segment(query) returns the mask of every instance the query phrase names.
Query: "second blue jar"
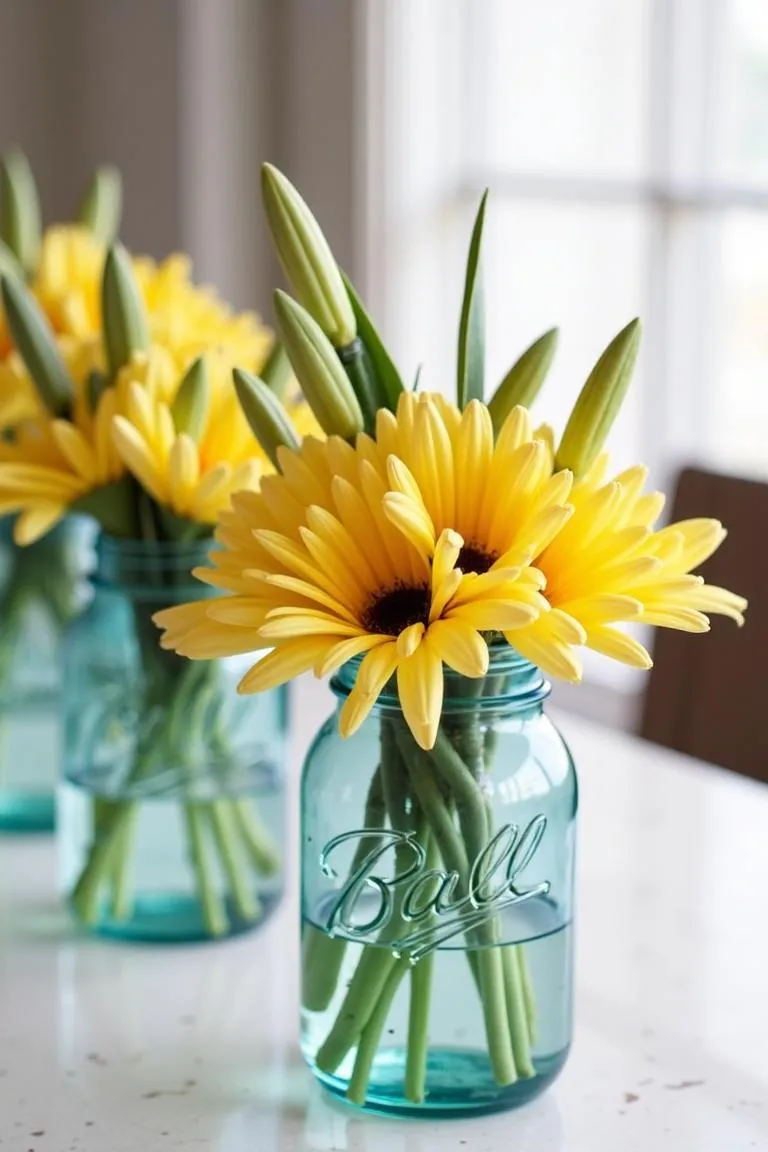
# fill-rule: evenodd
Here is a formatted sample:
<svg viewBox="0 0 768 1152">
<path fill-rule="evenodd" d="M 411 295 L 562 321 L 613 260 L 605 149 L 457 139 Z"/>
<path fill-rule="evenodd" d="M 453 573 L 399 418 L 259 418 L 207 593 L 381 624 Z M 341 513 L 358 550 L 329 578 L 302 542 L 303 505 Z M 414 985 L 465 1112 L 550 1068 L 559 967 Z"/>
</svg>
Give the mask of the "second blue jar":
<svg viewBox="0 0 768 1152">
<path fill-rule="evenodd" d="M 156 611 L 200 597 L 201 586 L 189 573 L 207 558 L 210 540 L 185 544 L 101 538 L 90 607 L 66 632 L 63 643 L 64 774 L 59 817 L 60 854 L 63 888 L 79 921 L 103 934 L 139 940 L 178 941 L 223 937 L 259 925 L 282 893 L 283 775 L 286 721 L 285 689 L 249 697 L 237 696 L 236 685 L 253 660 L 249 657 L 194 662 L 159 648 L 159 633 L 152 619 Z"/>
</svg>

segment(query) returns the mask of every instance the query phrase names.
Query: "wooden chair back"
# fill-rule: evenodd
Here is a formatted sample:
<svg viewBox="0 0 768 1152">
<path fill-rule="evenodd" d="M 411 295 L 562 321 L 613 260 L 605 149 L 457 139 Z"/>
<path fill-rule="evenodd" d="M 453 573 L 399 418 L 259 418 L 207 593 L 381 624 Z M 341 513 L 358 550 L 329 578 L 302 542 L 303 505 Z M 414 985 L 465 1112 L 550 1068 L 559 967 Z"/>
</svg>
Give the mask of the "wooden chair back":
<svg viewBox="0 0 768 1152">
<path fill-rule="evenodd" d="M 655 638 L 654 663 L 647 686 L 640 733 L 650 740 L 768 783 L 768 484 L 689 468 L 680 473 L 673 504 L 672 520 L 708 515 L 722 521 L 729 531 L 726 540 L 701 569 L 708 583 L 724 586 L 750 599 L 746 625 L 740 629 L 728 619 L 713 616 L 711 633 L 703 637 L 659 628 Z"/>
</svg>

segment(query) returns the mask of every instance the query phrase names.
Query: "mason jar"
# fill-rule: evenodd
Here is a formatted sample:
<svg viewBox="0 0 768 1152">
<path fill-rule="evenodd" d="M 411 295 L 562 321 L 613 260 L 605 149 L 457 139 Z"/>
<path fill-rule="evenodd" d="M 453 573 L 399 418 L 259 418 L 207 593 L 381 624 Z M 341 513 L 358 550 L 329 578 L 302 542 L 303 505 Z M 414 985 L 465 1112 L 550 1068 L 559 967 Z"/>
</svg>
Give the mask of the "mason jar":
<svg viewBox="0 0 768 1152">
<path fill-rule="evenodd" d="M 61 735 L 59 642 L 64 628 L 78 608 L 81 576 L 88 552 L 88 531 L 83 519 L 66 519 L 40 540 L 23 548 L 13 541 L 13 517 L 0 518 L 0 831 L 25 832 L 47 832 L 53 830 L 56 786 L 59 774 Z"/>
<path fill-rule="evenodd" d="M 78 920 L 104 935 L 148 941 L 184 941 L 223 937 L 262 925 L 279 899 L 283 888 L 284 775 L 287 695 L 283 688 L 257 696 L 238 696 L 237 683 L 253 661 L 250 656 L 194 662 L 159 647 L 160 634 L 151 617 L 163 608 L 200 598 L 201 588 L 190 570 L 205 560 L 212 542 L 166 543 L 100 537 L 90 606 L 67 630 L 62 644 L 64 743 L 59 829 L 62 888 Z"/>
<path fill-rule="evenodd" d="M 302 1049 L 308 1064 L 327 1089 L 368 1110 L 409 1115 L 451 1116 L 514 1108 L 541 1093 L 556 1078 L 568 1055 L 572 1031 L 573 895 L 577 784 L 569 749 L 542 707 L 550 689 L 539 670 L 505 646 L 493 646 L 488 676 L 473 681 L 446 670 L 444 703 L 435 746 L 427 752 L 417 745 L 403 718 L 394 681 L 383 692 L 369 717 L 351 738 L 341 739 L 335 714 L 318 732 L 305 763 L 302 787 Z M 331 683 L 341 706 L 354 684 L 360 662 L 346 664 Z"/>
</svg>

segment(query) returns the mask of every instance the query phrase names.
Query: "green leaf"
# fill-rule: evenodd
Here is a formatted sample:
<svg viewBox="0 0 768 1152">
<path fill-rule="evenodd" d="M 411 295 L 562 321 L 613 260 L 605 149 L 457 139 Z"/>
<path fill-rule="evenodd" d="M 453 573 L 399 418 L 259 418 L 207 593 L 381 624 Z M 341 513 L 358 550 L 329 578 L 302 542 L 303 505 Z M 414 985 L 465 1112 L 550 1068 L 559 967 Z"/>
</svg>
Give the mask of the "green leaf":
<svg viewBox="0 0 768 1152">
<path fill-rule="evenodd" d="M 149 346 L 149 331 L 144 307 L 135 278 L 128 253 L 121 243 L 115 242 L 109 249 L 105 262 L 102 286 L 102 310 L 105 348 L 110 379 L 114 380 L 119 370 L 131 360 L 136 351 L 147 351 Z"/>
<path fill-rule="evenodd" d="M 641 326 L 639 319 L 634 319 L 617 335 L 601 355 L 583 387 L 570 416 L 557 451 L 555 465 L 557 469 L 569 468 L 578 476 L 584 475 L 601 450 L 626 394 L 633 372 L 640 344 Z"/>
<path fill-rule="evenodd" d="M 299 448 L 300 441 L 288 414 L 273 390 L 256 376 L 236 368 L 233 372 L 234 384 L 240 405 L 253 433 L 263 450 L 275 467 L 279 471 L 278 450 L 282 445 L 296 452 Z"/>
<path fill-rule="evenodd" d="M 119 170 L 112 166 L 102 166 L 95 171 L 87 187 L 80 205 L 77 218 L 84 225 L 102 242 L 109 244 L 116 238 L 119 232 L 122 210 L 122 179 Z"/>
<path fill-rule="evenodd" d="M 292 372 L 290 362 L 283 346 L 279 341 L 274 341 L 268 360 L 261 371 L 260 377 L 264 383 L 281 401 L 291 378 Z"/>
<path fill-rule="evenodd" d="M 540 337 L 519 357 L 497 389 L 488 405 L 494 428 L 498 432 L 513 408 L 519 405 L 528 408 L 532 405 L 547 375 L 556 351 L 559 334 L 558 329 L 553 328 Z"/>
<path fill-rule="evenodd" d="M 413 384 L 412 390 L 415 394 L 419 391 L 423 366 L 422 364 L 419 364 L 416 371 Z"/>
<path fill-rule="evenodd" d="M 27 158 L 19 149 L 12 149 L 3 156 L 0 166 L 0 237 L 17 259 L 27 276 L 32 275 L 37 268 L 42 235 L 41 210 L 37 187 Z"/>
<path fill-rule="evenodd" d="M 488 190 L 482 196 L 472 232 L 467 264 L 464 294 L 459 327 L 457 393 L 458 406 L 463 410 L 472 398 L 483 400 L 485 359 L 485 323 L 481 257 L 482 241 Z"/>
<path fill-rule="evenodd" d="M 358 335 L 367 350 L 370 362 L 376 377 L 381 398 L 381 405 L 395 412 L 400 394 L 404 391 L 403 381 L 376 328 L 363 303 L 347 275 L 342 270 L 342 277 L 355 317 Z"/>
<path fill-rule="evenodd" d="M 24 281 L 25 277 L 24 270 L 14 254 L 8 246 L 0 239 L 0 275 L 14 278 L 19 280 Z"/>
<path fill-rule="evenodd" d="M 207 366 L 204 357 L 200 356 L 189 367 L 179 387 L 171 407 L 171 413 L 176 431 L 180 433 L 186 433 L 199 443 L 207 424 L 210 407 L 210 386 Z"/>
<path fill-rule="evenodd" d="M 55 417 L 68 416 L 74 397 L 74 388 L 64 361 L 58 348 L 51 328 L 37 301 L 23 283 L 17 279 L 3 276 L 1 281 L 3 303 L 9 329 L 14 343 L 27 368 L 43 404 Z"/>
</svg>

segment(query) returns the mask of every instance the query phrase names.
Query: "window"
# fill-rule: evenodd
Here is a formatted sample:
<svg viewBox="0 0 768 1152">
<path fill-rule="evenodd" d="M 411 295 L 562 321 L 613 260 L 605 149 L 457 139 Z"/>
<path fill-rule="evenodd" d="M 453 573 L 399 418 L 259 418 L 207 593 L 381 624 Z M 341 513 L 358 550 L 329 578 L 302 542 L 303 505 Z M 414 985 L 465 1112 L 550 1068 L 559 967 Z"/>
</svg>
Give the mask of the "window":
<svg viewBox="0 0 768 1152">
<path fill-rule="evenodd" d="M 383 220 L 368 271 L 385 290 L 377 303 L 405 371 L 411 374 L 423 358 L 426 386 L 452 390 L 463 264 L 473 214 L 484 186 L 491 187 L 486 253 L 489 388 L 527 344 L 555 322 L 562 328 L 559 356 L 536 411 L 560 428 L 580 386 L 602 347 L 633 314 L 643 316 L 646 337 L 636 382 L 612 439 L 615 463 L 646 460 L 660 483 L 683 461 L 705 460 L 730 469 L 768 474 L 768 60 L 768 4 L 760 0 L 556 0 L 401 0 L 372 7 L 369 51 L 377 57 L 385 122 L 370 162 L 387 177 L 377 196 Z"/>
<path fill-rule="evenodd" d="M 653 482 L 668 487 L 681 463 L 703 462 L 733 471 L 768 475 L 768 4 L 763 0 L 513 0 L 395 0 L 389 5 L 369 5 L 369 62 L 377 118 L 367 140 L 374 216 L 368 263 L 369 295 L 403 371 L 410 376 L 423 359 L 423 385 L 452 393 L 463 270 L 474 211 L 484 188 L 491 187 L 485 249 L 488 389 L 492 389 L 526 345 L 556 322 L 562 332 L 556 362 L 535 411 L 560 430 L 588 371 L 607 342 L 632 316 L 641 315 L 646 329 L 636 379 L 611 438 L 614 465 L 647 461 Z M 587 678 L 629 696 L 640 687 L 640 676 L 587 653 Z"/>
</svg>

